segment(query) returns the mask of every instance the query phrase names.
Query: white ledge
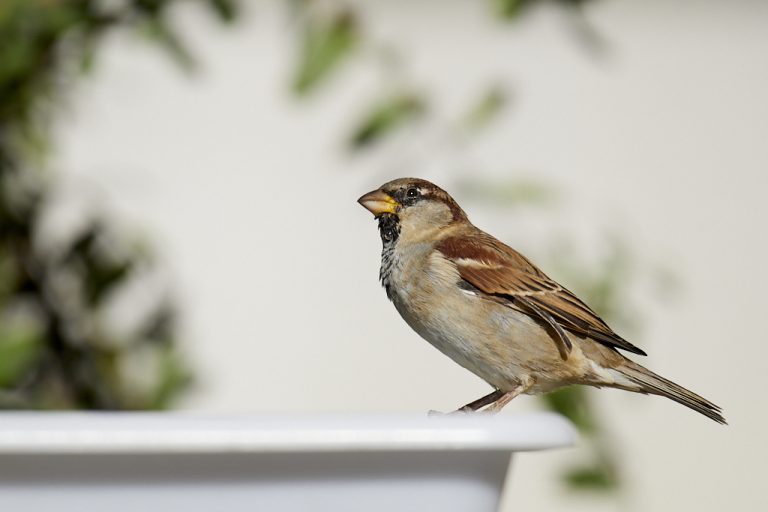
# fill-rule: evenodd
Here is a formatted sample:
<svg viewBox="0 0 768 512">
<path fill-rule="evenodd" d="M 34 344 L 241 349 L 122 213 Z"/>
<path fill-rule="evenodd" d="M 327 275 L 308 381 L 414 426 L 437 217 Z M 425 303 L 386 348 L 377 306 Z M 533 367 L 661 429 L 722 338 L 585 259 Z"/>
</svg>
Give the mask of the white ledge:
<svg viewBox="0 0 768 512">
<path fill-rule="evenodd" d="M 218 416 L 181 413 L 116 413 L 14 412 L 0 414 L 0 454 L 157 453 L 244 453 L 385 451 L 490 450 L 512 452 L 538 450 L 570 446 L 575 442 L 576 434 L 570 423 L 561 417 L 551 413 L 532 413 L 490 416 L 481 414 L 428 417 L 424 415 L 338 415 L 284 416 L 240 415 Z"/>
</svg>

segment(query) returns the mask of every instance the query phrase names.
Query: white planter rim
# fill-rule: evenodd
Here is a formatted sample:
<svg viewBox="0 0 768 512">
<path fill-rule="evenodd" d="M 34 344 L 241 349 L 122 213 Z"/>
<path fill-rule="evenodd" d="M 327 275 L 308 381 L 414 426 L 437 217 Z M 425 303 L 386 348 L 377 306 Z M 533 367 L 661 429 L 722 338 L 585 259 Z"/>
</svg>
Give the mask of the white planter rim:
<svg viewBox="0 0 768 512">
<path fill-rule="evenodd" d="M 208 415 L 180 412 L 164 413 L 146 412 L 78 413 L 68 412 L 0 412 L 0 454 L 36 454 L 183 453 L 236 453 L 422 451 L 449 450 L 482 451 L 530 451 L 570 446 L 575 442 L 576 434 L 571 424 L 560 416 L 550 413 L 526 413 L 491 416 L 482 414 L 428 417 L 424 415 L 346 414 L 301 415 Z"/>
</svg>

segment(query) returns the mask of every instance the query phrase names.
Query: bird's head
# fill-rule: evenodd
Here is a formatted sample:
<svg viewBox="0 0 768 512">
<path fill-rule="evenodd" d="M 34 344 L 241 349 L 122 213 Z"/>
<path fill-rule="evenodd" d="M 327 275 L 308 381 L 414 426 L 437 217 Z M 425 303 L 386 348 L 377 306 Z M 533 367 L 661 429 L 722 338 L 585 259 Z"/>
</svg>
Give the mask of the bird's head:
<svg viewBox="0 0 768 512">
<path fill-rule="evenodd" d="M 385 242 L 398 237 L 401 232 L 410 237 L 416 237 L 421 233 L 426 234 L 445 227 L 456 222 L 467 222 L 467 216 L 449 194 L 439 187 L 428 181 L 416 178 L 401 178 L 389 182 L 359 198 L 358 202 L 372 213 L 379 221 L 379 229 Z"/>
</svg>

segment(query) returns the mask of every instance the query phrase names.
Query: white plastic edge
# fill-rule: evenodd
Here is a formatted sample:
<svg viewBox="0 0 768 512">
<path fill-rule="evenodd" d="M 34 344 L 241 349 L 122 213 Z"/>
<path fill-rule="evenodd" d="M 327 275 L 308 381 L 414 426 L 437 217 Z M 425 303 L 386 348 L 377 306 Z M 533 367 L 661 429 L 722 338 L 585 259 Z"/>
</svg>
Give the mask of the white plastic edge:
<svg viewBox="0 0 768 512">
<path fill-rule="evenodd" d="M 429 417 L 424 416 L 360 415 L 274 416 L 206 416 L 184 413 L 124 413 L 14 412 L 0 414 L 0 454 L 49 453 L 208 453 L 310 452 L 476 450 L 529 451 L 571 446 L 576 440 L 575 430 L 569 422 L 560 416 L 549 413 L 530 413 L 491 416 L 482 414 Z"/>
</svg>

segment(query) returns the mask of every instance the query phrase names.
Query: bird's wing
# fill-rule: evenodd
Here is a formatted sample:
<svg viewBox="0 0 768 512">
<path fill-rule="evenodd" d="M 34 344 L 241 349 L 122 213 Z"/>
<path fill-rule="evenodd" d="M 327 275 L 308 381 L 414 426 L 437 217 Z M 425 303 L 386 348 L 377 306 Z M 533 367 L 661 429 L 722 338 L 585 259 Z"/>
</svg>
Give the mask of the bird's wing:
<svg viewBox="0 0 768 512">
<path fill-rule="evenodd" d="M 439 251 L 456 265 L 461 278 L 466 282 L 483 293 L 505 302 L 542 321 L 550 328 L 562 358 L 566 359 L 572 348 L 572 344 L 565 331 L 587 336 L 602 344 L 637 354 L 646 355 L 644 351 L 625 340 L 613 331 L 594 311 L 571 292 L 547 276 L 521 254 L 484 232 L 478 231 L 444 239 L 436 246 Z"/>
</svg>

